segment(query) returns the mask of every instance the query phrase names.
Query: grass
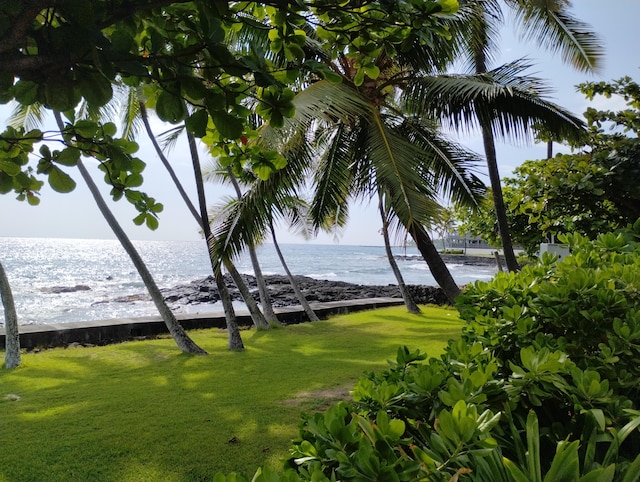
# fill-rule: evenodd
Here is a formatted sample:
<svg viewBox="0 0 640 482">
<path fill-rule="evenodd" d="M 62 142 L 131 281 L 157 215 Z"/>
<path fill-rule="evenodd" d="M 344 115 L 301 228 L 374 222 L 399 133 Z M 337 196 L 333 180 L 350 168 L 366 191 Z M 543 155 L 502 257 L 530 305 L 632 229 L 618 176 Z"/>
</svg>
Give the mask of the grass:
<svg viewBox="0 0 640 482">
<path fill-rule="evenodd" d="M 290 326 L 265 332 L 244 331 L 245 352 L 226 351 L 226 333 L 213 330 L 192 331 L 190 336 L 211 354 L 205 358 L 180 353 L 171 339 L 148 340 L 101 347 L 56 349 L 23 355 L 23 365 L 15 370 L 0 370 L 0 481 L 208 481 L 219 471 L 252 474 L 260 464 L 279 468 L 291 441 L 296 435 L 301 413 L 320 409 L 346 395 L 362 372 L 381 369 L 389 359 L 394 359 L 397 346 L 405 344 L 437 357 L 449 338 L 458 336 L 461 324 L 454 310 L 426 307 L 421 315 L 408 315 L 404 308 L 396 307 L 335 317 L 327 321 Z"/>
</svg>

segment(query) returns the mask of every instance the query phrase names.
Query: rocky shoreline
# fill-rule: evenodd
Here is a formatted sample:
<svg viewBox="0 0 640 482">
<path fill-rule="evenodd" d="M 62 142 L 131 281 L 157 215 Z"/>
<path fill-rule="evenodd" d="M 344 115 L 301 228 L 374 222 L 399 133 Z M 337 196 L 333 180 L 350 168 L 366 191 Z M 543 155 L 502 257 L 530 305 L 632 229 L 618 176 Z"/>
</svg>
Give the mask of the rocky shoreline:
<svg viewBox="0 0 640 482">
<path fill-rule="evenodd" d="M 309 302 L 324 302 L 385 297 L 402 298 L 397 285 L 388 285 L 384 286 L 355 284 L 338 281 L 319 280 L 303 276 L 295 276 L 298 285 Z M 220 300 L 213 277 L 207 277 L 190 283 L 161 290 L 168 304 L 175 309 L 181 306 L 205 303 L 214 303 Z M 270 275 L 265 277 L 272 302 L 274 307 L 285 307 L 299 304 L 286 276 L 278 275 Z M 417 303 L 443 305 L 448 303 L 445 295 L 439 287 L 419 285 L 409 285 L 409 289 Z M 234 301 L 242 301 L 240 294 L 228 274 L 225 279 Z M 242 275 L 253 294 L 255 299 L 259 301 L 256 282 L 254 277 L 249 275 Z M 135 299 L 128 297 L 115 300 L 125 302 L 141 299 L 147 295 L 136 295 Z"/>
</svg>

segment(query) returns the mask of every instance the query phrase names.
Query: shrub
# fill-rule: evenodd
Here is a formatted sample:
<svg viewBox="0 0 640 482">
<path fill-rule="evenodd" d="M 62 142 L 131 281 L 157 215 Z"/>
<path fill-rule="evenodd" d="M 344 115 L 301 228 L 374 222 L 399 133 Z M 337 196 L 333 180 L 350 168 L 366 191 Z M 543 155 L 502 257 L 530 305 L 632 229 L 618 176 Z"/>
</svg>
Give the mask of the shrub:
<svg viewBox="0 0 640 482">
<path fill-rule="evenodd" d="M 397 359 L 389 370 L 362 378 L 354 388 L 354 404 L 337 404 L 324 413 L 306 417 L 301 426 L 301 438 L 294 443 L 288 466 L 295 469 L 302 480 L 407 481 L 420 480 L 437 481 L 460 480 L 496 481 L 523 480 L 578 480 L 577 475 L 593 477 L 583 480 L 613 480 L 608 475 L 615 475 L 618 480 L 637 480 L 640 473 L 637 428 L 640 424 L 640 412 L 626 408 L 614 421 L 609 415 L 616 400 L 607 384 L 593 371 L 581 371 L 564 353 L 524 348 L 507 377 L 498 376 L 497 358 L 480 345 L 455 342 L 443 358 L 421 362 L 424 356 L 400 347 Z"/>
<path fill-rule="evenodd" d="M 334 405 L 325 412 L 302 417 L 299 440 L 294 441 L 282 480 L 425 481 L 473 480 L 478 481 L 635 481 L 640 479 L 640 417 L 637 380 L 640 376 L 640 222 L 622 233 L 600 235 L 594 242 L 573 234 L 561 240 L 572 248 L 572 255 L 560 262 L 549 256 L 515 274 L 499 274 L 490 283 L 476 282 L 458 298 L 458 308 L 467 323 L 459 340 L 451 340 L 444 355 L 435 359 L 402 346 L 387 371 L 367 374 L 358 381 L 353 391 L 353 402 Z"/>
</svg>

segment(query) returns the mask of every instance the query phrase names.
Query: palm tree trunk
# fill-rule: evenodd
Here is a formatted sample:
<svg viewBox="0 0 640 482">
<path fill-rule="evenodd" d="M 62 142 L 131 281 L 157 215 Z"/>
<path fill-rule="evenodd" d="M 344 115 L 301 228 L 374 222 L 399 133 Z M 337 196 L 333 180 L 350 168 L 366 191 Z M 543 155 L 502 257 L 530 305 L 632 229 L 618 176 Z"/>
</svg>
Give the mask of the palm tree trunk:
<svg viewBox="0 0 640 482">
<path fill-rule="evenodd" d="M 13 297 L 8 278 L 1 262 L 0 265 L 0 296 L 3 305 L 5 317 L 5 368 L 10 369 L 18 367 L 21 363 L 19 332 L 18 320 Z"/>
<path fill-rule="evenodd" d="M 280 323 L 274 311 L 273 306 L 268 291 L 267 285 L 260 266 L 256 251 L 254 246 L 248 246 L 247 249 L 249 253 L 255 276 L 259 292 L 260 299 L 264 313 L 264 315 L 268 322 Z"/>
<path fill-rule="evenodd" d="M 508 270 L 511 272 L 516 272 L 520 269 L 514 252 L 510 234 L 507 215 L 501 185 L 500 176 L 497 163 L 497 159 L 493 134 L 490 127 L 482 125 L 482 134 L 490 181 L 491 185 L 495 211 L 504 255 Z"/>
<path fill-rule="evenodd" d="M 461 293 L 460 289 L 453 278 L 425 229 L 421 226 L 414 223 L 408 230 L 415 242 L 416 246 L 427 263 L 434 278 L 445 294 L 450 303 L 453 305 L 456 297 Z"/>
<path fill-rule="evenodd" d="M 270 229 L 273 243 L 281 263 L 297 298 L 304 310 L 310 322 L 311 321 L 319 321 L 319 319 L 309 304 L 306 298 L 299 287 L 287 264 L 278 244 L 273 224 L 270 219 Z"/>
<path fill-rule="evenodd" d="M 199 347 L 187 334 L 166 304 L 163 296 L 144 262 L 102 197 L 96 185 L 81 159 L 77 163 L 78 169 L 101 213 L 133 263 L 142 279 L 160 315 L 177 345 L 183 352 L 202 355 L 207 355 L 206 351 Z M 61 132 L 64 128 L 62 118 L 59 112 L 54 112 L 54 117 Z"/>
<path fill-rule="evenodd" d="M 504 255 L 508 270 L 512 272 L 519 272 L 519 266 L 516 259 L 509 230 L 507 214 L 503 196 L 495 146 L 494 136 L 491 127 L 490 121 L 486 119 L 479 119 L 479 123 L 481 128 L 486 159 L 491 186 L 495 212 Z M 476 73 L 483 74 L 487 72 L 487 59 L 484 49 L 480 48 L 474 52 L 474 62 Z M 478 43 L 478 46 L 487 44 L 487 38 L 488 32 L 484 29 L 485 40 Z"/>
<path fill-rule="evenodd" d="M 225 315 L 228 337 L 228 348 L 231 350 L 243 350 L 244 348 L 239 329 L 237 324 L 235 312 L 230 294 L 218 263 L 212 256 L 209 242 L 207 238 L 207 244 L 210 262 L 213 270 L 214 278 L 218 291 Z M 196 209 L 182 185 L 171 165 L 158 144 L 154 134 L 149 123 L 146 108 L 143 102 L 139 102 L 141 117 L 147 133 L 163 165 L 169 174 L 187 207 L 192 214 L 199 226 L 204 230 L 203 219 Z"/>
<path fill-rule="evenodd" d="M 202 173 L 194 137 L 187 131 L 188 138 L 194 170 L 197 191 L 202 222 L 202 228 L 208 245 L 210 256 L 213 251 L 213 245 L 216 239 L 211 232 L 210 226 L 208 220 L 207 210 Z M 225 267 L 232 277 L 246 304 L 256 328 L 260 330 L 266 330 L 270 329 L 270 325 L 260 311 L 257 304 L 253 298 L 241 275 L 230 260 L 226 257 L 223 261 Z M 215 261 L 216 267 L 219 263 Z"/>
<path fill-rule="evenodd" d="M 254 273 L 259 292 L 260 299 L 266 319 L 270 322 L 280 323 L 274 311 L 267 287 L 259 262 L 255 248 L 252 244 L 247 246 Z M 239 185 L 230 165 L 227 169 L 227 174 L 235 190 L 237 199 L 241 201 L 242 193 Z"/>
<path fill-rule="evenodd" d="M 382 195 L 379 196 L 379 209 L 382 221 L 382 232 L 385 245 L 385 249 L 389 263 L 398 283 L 398 286 L 408 312 L 417 314 L 422 312 L 415 302 L 405 283 L 402 275 L 393 255 L 390 242 L 388 230 L 388 219 L 384 208 Z"/>
<path fill-rule="evenodd" d="M 103 216 L 132 261 L 143 281 L 164 322 L 179 348 L 183 351 L 189 353 L 203 355 L 208 354 L 194 342 L 187 334 L 183 328 L 176 319 L 174 315 L 166 304 L 163 296 L 151 274 L 137 251 L 109 209 L 92 178 L 81 160 L 79 160 L 77 166 Z"/>
<path fill-rule="evenodd" d="M 227 325 L 228 343 L 229 350 L 243 350 L 244 347 L 236 319 L 236 313 L 233 307 L 233 302 L 220 268 L 220 264 L 212 257 L 209 241 L 206 239 L 209 253 L 209 261 L 213 270 L 213 275 L 224 312 L 225 320 Z M 175 172 L 169 161 L 160 147 L 151 127 L 144 102 L 140 102 L 140 115 L 146 131 L 161 161 L 179 192 L 182 199 L 200 227 L 204 232 L 204 226 L 200 215 L 192 202 Z M 195 145 L 194 141 L 194 148 L 196 155 Z"/>
</svg>

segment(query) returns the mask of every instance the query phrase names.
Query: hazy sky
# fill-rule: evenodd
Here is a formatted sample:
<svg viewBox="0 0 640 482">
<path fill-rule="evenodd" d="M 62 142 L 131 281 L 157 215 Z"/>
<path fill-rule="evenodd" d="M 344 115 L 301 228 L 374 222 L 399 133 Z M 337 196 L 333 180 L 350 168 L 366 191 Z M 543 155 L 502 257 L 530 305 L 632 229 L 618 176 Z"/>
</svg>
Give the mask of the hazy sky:
<svg viewBox="0 0 640 482">
<path fill-rule="evenodd" d="M 509 23 L 503 30 L 501 39 L 502 53 L 499 63 L 510 61 L 527 56 L 535 65 L 530 73 L 548 80 L 555 93 L 550 99 L 577 114 L 582 114 L 588 105 L 586 99 L 575 90 L 575 85 L 588 80 L 612 80 L 628 75 L 640 82 L 640 34 L 637 26 L 640 15 L 640 0 L 617 0 L 610 2 L 599 0 L 573 0 L 573 12 L 579 18 L 589 23 L 601 37 L 606 50 L 603 70 L 595 76 L 578 73 L 561 63 L 558 57 L 540 49 L 533 43 L 526 44 L 515 37 L 513 27 Z M 71 194 L 58 194 L 47 188 L 43 189 L 41 205 L 34 207 L 18 201 L 13 194 L 0 195 L 0 236 L 90 238 L 110 239 L 114 237 L 94 204 L 79 175 L 71 173 L 79 185 Z M 137 227 L 130 221 L 136 214 L 135 209 L 125 201 L 110 204 L 122 225 L 132 239 L 182 240 L 199 239 L 198 229 L 152 149 L 146 140 L 141 140 L 141 149 L 137 155 L 146 162 L 144 191 L 164 204 L 165 209 L 160 218 L 160 228 L 153 233 L 144 227 Z M 351 206 L 350 223 L 339 239 L 340 244 L 381 245 L 380 224 L 375 202 L 370 206 Z M 510 174 L 513 168 L 525 160 L 544 157 L 546 151 L 543 145 L 521 147 L 498 145 L 498 156 L 502 177 Z M 188 192 L 195 193 L 190 160 L 184 144 L 171 151 L 170 159 Z M 209 185 L 207 189 L 208 201 L 212 203 L 230 191 L 218 185 Z M 469 135 L 459 140 L 468 148 L 482 153 L 482 142 L 478 136 Z M 285 227 L 279 230 L 279 241 L 285 243 L 299 243 L 305 241 L 288 233 Z M 109 200 L 108 189 L 92 163 L 94 177 Z M 331 243 L 336 241 L 331 235 L 321 235 L 314 243 Z M 0 105 L 0 121 L 5 121 L 10 109 Z"/>
</svg>

